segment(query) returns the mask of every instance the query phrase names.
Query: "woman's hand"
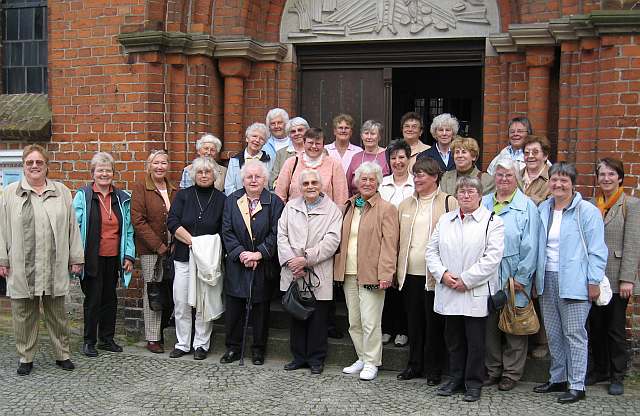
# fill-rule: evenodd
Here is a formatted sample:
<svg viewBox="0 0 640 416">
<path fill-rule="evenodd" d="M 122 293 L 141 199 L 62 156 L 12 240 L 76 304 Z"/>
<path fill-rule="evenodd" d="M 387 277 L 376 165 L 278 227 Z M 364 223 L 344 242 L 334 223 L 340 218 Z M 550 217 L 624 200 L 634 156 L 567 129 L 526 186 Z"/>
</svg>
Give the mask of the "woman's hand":
<svg viewBox="0 0 640 416">
<path fill-rule="evenodd" d="M 127 259 L 125 259 L 123 263 L 123 268 L 125 272 L 129 273 L 133 271 L 133 263 L 131 260 Z"/>
<path fill-rule="evenodd" d="M 620 282 L 619 287 L 619 294 L 622 299 L 628 299 L 633 293 L 634 283 L 630 282 Z"/>
<path fill-rule="evenodd" d="M 83 264 L 73 264 L 70 269 L 72 274 L 76 275 L 80 275 L 82 272 L 83 268 Z"/>
<path fill-rule="evenodd" d="M 446 285 L 448 287 L 455 290 L 456 282 L 458 279 L 451 273 L 447 271 L 443 274 L 442 279 L 442 283 Z"/>
<path fill-rule="evenodd" d="M 183 227 L 181 226 L 175 231 L 175 236 L 178 240 L 182 242 L 188 246 L 192 246 L 192 238 L 191 234 Z"/>
<path fill-rule="evenodd" d="M 514 290 L 517 292 L 524 292 L 524 285 L 523 285 L 514 279 Z"/>
<path fill-rule="evenodd" d="M 379 280 L 379 285 L 380 289 L 386 289 L 392 286 L 392 281 L 382 280 L 380 282 Z"/>
<path fill-rule="evenodd" d="M 461 278 L 456 278 L 455 281 L 455 285 L 451 288 L 459 292 L 464 292 L 468 290 Z"/>
<path fill-rule="evenodd" d="M 10 267 L 4 266 L 0 266 L 0 277 L 2 277 L 7 278 L 10 272 Z"/>
<path fill-rule="evenodd" d="M 589 300 L 593 302 L 595 302 L 599 296 L 600 294 L 600 288 L 598 284 L 589 284 L 588 286 L 588 290 Z"/>
<path fill-rule="evenodd" d="M 298 256 L 291 259 L 287 262 L 287 265 L 292 272 L 295 277 L 300 277 L 304 275 L 304 269 L 307 265 L 306 258 L 302 256 Z"/>
</svg>

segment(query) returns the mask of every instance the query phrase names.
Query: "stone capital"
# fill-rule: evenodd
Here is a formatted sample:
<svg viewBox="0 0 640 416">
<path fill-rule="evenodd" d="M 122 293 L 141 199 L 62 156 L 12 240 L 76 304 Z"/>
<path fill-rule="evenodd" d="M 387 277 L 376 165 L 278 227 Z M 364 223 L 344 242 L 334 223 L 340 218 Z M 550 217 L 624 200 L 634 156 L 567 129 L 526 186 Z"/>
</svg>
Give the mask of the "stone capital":
<svg viewBox="0 0 640 416">
<path fill-rule="evenodd" d="M 233 77 L 246 78 L 249 76 L 251 69 L 251 63 L 248 59 L 236 57 L 226 57 L 218 59 L 218 66 L 220 73 L 223 77 Z"/>
<path fill-rule="evenodd" d="M 553 65 L 555 57 L 555 52 L 553 47 L 528 47 L 526 50 L 526 63 L 528 67 L 549 67 Z"/>
</svg>

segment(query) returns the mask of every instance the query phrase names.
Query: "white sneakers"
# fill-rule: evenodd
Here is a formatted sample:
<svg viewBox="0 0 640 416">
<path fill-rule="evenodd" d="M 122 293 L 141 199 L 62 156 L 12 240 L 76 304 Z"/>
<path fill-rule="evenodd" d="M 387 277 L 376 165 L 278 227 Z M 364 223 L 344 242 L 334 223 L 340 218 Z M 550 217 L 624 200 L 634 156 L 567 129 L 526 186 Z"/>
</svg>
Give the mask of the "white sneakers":
<svg viewBox="0 0 640 416">
<path fill-rule="evenodd" d="M 397 335 L 394 342 L 395 346 L 399 347 L 403 347 L 407 345 L 409 340 L 408 341 L 408 336 L 404 335 Z"/>
<path fill-rule="evenodd" d="M 368 381 L 372 380 L 377 376 L 378 368 L 375 366 L 371 364 L 365 364 L 363 369 L 362 370 L 359 375 L 360 380 Z"/>
<path fill-rule="evenodd" d="M 357 360 L 350 366 L 343 368 L 343 373 L 348 374 L 355 374 L 361 372 L 365 366 L 363 361 L 359 360 Z"/>
</svg>

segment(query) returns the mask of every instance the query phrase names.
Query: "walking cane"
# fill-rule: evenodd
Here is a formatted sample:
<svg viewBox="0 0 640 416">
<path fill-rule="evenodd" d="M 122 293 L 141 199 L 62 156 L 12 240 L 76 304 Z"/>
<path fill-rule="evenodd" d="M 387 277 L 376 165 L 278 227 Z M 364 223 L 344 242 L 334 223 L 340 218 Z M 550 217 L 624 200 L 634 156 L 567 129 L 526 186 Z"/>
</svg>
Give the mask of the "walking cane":
<svg viewBox="0 0 640 416">
<path fill-rule="evenodd" d="M 244 359 L 246 340 L 247 333 L 250 316 L 251 311 L 252 307 L 252 288 L 255 275 L 255 270 L 252 270 L 249 288 L 249 295 L 247 299 L 245 315 L 245 320 L 243 328 L 243 332 L 240 355 L 239 366 L 244 366 Z"/>
</svg>

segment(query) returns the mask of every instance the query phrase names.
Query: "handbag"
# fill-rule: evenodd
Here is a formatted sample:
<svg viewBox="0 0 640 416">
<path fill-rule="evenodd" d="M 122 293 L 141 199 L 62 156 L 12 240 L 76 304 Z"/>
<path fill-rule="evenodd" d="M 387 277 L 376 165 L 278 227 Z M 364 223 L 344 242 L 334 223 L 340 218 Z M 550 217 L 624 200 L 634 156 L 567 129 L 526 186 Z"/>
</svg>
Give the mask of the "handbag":
<svg viewBox="0 0 640 416">
<path fill-rule="evenodd" d="M 305 277 L 292 280 L 288 289 L 283 296 L 281 302 L 285 310 L 295 319 L 300 320 L 307 320 L 315 310 L 315 306 L 317 301 L 313 292 L 313 287 L 311 283 L 311 275 L 308 283 Z M 302 289 L 299 288 L 298 280 L 302 280 Z M 309 273 L 315 274 L 312 269 Z M 314 287 L 319 286 L 320 282 L 318 278 L 318 285 Z"/>
<path fill-rule="evenodd" d="M 537 333 L 541 327 L 533 304 L 528 294 L 524 292 L 528 302 L 525 307 L 517 307 L 515 304 L 515 287 L 513 278 L 508 278 L 509 292 L 509 298 L 506 307 L 501 311 L 498 325 L 499 329 L 508 334 L 517 335 L 531 335 Z"/>
<path fill-rule="evenodd" d="M 605 274 L 599 284 L 600 293 L 598 297 L 595 301 L 597 306 L 604 306 L 608 305 L 613 295 L 608 277 Z M 577 219 L 581 241 L 586 255 L 588 258 L 588 251 L 584 236 L 584 235 L 580 218 L 580 205 L 579 203 L 576 209 L 577 213 Z M 624 211 L 623 214 L 624 217 Z"/>
<path fill-rule="evenodd" d="M 507 301 L 507 296 L 504 290 L 500 289 L 494 294 L 491 293 L 491 287 L 488 281 L 487 284 L 489 291 L 489 296 L 487 300 L 488 313 L 498 312 L 501 311 L 504 307 Z M 485 248 L 486 246 L 486 239 L 488 234 L 488 230 L 490 222 L 493 221 L 494 215 L 492 211 L 485 230 Z"/>
<path fill-rule="evenodd" d="M 171 282 L 164 280 L 159 282 L 147 282 L 147 295 L 150 309 L 154 311 L 162 311 L 171 307 L 171 301 L 172 301 L 168 284 Z"/>
</svg>

